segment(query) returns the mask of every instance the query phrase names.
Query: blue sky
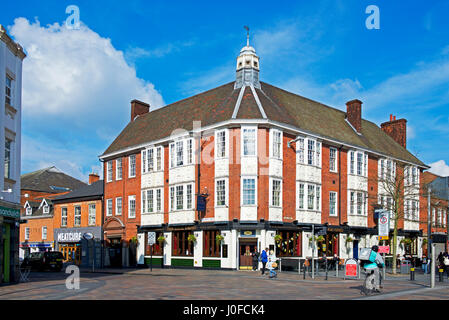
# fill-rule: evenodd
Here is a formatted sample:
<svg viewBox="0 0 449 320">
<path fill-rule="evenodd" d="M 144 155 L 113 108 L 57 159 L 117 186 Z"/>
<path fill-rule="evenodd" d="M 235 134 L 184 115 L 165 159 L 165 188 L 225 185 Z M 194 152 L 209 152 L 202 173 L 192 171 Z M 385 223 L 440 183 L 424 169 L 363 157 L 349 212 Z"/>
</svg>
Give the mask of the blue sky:
<svg viewBox="0 0 449 320">
<path fill-rule="evenodd" d="M 22 172 L 29 172 L 51 164 L 85 181 L 90 171 L 102 171 L 98 158 L 129 121 L 129 102 L 135 98 L 146 101 L 156 108 L 234 80 L 236 56 L 246 40 L 245 24 L 251 27 L 251 42 L 261 59 L 261 80 L 307 97 L 344 110 L 346 101 L 356 98 L 363 100 L 363 117 L 378 124 L 388 120 L 390 113 L 408 120 L 408 149 L 439 173 L 449 175 L 449 149 L 447 145 L 449 134 L 449 44 L 449 1 L 337 1 L 228 1 L 224 2 L 200 1 L 46 1 L 9 2 L 3 4 L 0 21 L 28 53 L 24 66 Z M 81 30 L 67 30 L 64 25 L 68 4 L 80 7 Z M 367 5 L 376 5 L 380 10 L 380 30 L 368 30 L 365 25 Z"/>
</svg>

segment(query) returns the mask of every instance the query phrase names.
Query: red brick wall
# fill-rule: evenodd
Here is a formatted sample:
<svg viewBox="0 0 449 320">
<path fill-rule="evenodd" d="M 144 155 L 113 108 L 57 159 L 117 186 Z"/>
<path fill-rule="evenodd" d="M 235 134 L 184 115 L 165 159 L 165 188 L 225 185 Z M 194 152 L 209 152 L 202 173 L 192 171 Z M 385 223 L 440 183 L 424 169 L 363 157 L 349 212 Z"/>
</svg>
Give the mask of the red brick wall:
<svg viewBox="0 0 449 320">
<path fill-rule="evenodd" d="M 102 226 L 102 214 L 103 204 L 101 200 L 94 200 L 90 201 L 73 202 L 61 204 L 55 204 L 54 211 L 53 228 L 61 228 L 61 216 L 62 208 L 67 208 L 67 224 L 66 228 L 71 228 L 75 227 L 74 222 L 74 216 L 75 206 L 81 206 L 81 225 L 76 227 L 78 227 Z M 90 204 L 95 204 L 96 214 L 96 221 L 95 225 L 88 225 L 88 215 L 89 211 L 88 208 Z"/>
<path fill-rule="evenodd" d="M 53 242 L 53 217 L 49 218 L 40 218 L 28 219 L 28 223 L 20 225 L 20 242 L 25 242 L 25 229 L 26 227 L 30 228 L 30 236 L 28 242 Z M 43 225 L 47 227 L 47 239 L 42 240 L 42 229 Z"/>
<path fill-rule="evenodd" d="M 404 147 L 405 149 L 406 147 L 406 125 L 407 121 L 404 119 L 398 119 L 400 120 L 395 120 L 387 122 L 381 124 L 381 129 L 390 136 L 398 143 Z"/>
<path fill-rule="evenodd" d="M 323 144 L 322 147 L 322 205 L 321 218 L 322 216 L 322 223 L 328 222 L 331 225 L 338 225 L 340 224 L 338 216 L 330 216 L 330 192 L 337 192 L 337 201 L 340 197 L 339 184 L 339 176 L 338 172 L 331 172 L 329 163 L 330 155 L 330 146 Z M 337 202 L 337 212 L 339 216 L 340 214 Z"/>
<path fill-rule="evenodd" d="M 231 221 L 235 218 L 240 220 L 240 176 L 241 170 L 240 155 L 241 141 L 240 143 L 241 133 L 241 128 L 229 129 L 230 145 L 230 149 L 229 153 L 230 157 L 229 180 L 229 218 Z"/>
<path fill-rule="evenodd" d="M 206 187 L 209 195 L 206 201 L 206 212 L 202 214 L 202 218 L 215 218 L 214 206 L 215 208 L 215 172 L 214 151 L 215 137 L 213 134 L 208 137 L 202 137 L 201 142 L 201 152 L 200 185 L 200 193 L 204 192 Z M 195 177 L 196 181 L 196 186 L 198 182 L 197 177 L 197 165 L 196 167 L 196 173 Z M 197 194 L 197 190 L 194 190 L 194 194 Z M 198 220 L 196 215 L 195 220 Z M 197 212 L 195 213 L 197 216 Z"/>
<path fill-rule="evenodd" d="M 287 142 L 296 138 L 295 136 L 284 133 L 283 136 L 283 182 L 282 191 L 283 217 L 283 221 L 291 223 L 296 219 L 296 153 L 294 148 L 295 144 L 292 143 L 292 146 L 288 149 Z"/>
<path fill-rule="evenodd" d="M 376 223 L 374 219 L 374 205 L 378 203 L 378 163 L 377 159 L 371 156 L 368 156 L 368 228 L 372 228 L 376 226 Z"/>
<path fill-rule="evenodd" d="M 112 216 L 115 216 L 121 220 L 125 225 L 125 240 L 127 241 L 133 237 L 137 236 L 137 225 L 140 225 L 141 215 L 141 156 L 140 152 L 136 154 L 136 176 L 132 178 L 129 178 L 129 156 L 122 157 L 122 179 L 117 181 L 115 180 L 116 176 L 116 158 L 112 159 L 113 177 L 112 182 L 105 182 L 104 193 L 104 205 L 105 219 L 107 219 L 106 212 L 106 199 L 113 199 L 113 205 Z M 136 197 L 136 218 L 128 218 L 128 196 L 135 195 Z M 116 216 L 115 207 L 115 201 L 116 197 L 122 197 L 122 216 Z M 107 177 L 106 160 L 104 163 L 104 177 Z"/>
<path fill-rule="evenodd" d="M 258 220 L 262 219 L 269 220 L 269 177 L 269 129 L 265 128 L 258 128 L 257 133 L 257 144 L 258 161 L 257 200 L 258 209 L 257 212 L 257 218 Z"/>
<path fill-rule="evenodd" d="M 348 212 L 347 208 L 348 202 L 348 192 L 347 185 L 348 181 L 347 177 L 348 171 L 348 167 L 347 163 L 348 159 L 348 154 L 347 150 L 338 148 L 338 162 L 337 166 L 340 173 L 340 194 L 339 198 L 340 200 L 339 213 L 341 216 L 341 223 L 348 222 Z"/>
</svg>

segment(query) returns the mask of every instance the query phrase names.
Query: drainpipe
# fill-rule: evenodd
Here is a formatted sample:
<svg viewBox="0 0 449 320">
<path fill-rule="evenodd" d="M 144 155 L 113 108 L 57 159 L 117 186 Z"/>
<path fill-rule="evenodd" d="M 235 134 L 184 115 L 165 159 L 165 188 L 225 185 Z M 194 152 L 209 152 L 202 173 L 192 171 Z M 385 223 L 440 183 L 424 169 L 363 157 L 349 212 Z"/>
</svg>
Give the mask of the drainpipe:
<svg viewBox="0 0 449 320">
<path fill-rule="evenodd" d="M 341 227 L 341 213 L 342 215 L 341 208 L 341 201 L 342 197 L 341 192 L 341 151 L 343 147 L 343 145 L 342 144 L 339 148 L 338 153 L 338 177 L 339 181 L 338 188 L 339 188 L 338 195 L 339 195 L 338 202 L 338 212 L 339 224 Z M 339 236 L 338 243 L 338 256 L 339 256 L 341 245 L 340 241 L 340 237 Z M 337 271 L 338 269 L 338 261 L 337 263 Z"/>
</svg>

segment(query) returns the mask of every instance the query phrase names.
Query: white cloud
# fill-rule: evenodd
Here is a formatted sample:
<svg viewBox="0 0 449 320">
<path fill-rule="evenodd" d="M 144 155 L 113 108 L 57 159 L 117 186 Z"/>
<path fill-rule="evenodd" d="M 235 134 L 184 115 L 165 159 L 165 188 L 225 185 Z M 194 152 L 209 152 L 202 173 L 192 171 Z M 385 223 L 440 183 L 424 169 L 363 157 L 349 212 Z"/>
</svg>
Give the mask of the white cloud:
<svg viewBox="0 0 449 320">
<path fill-rule="evenodd" d="M 165 105 L 163 99 L 153 84 L 136 76 L 136 70 L 125 61 L 123 52 L 116 49 L 108 38 L 104 38 L 83 24 L 79 30 L 69 30 L 63 25 L 56 23 L 42 27 L 37 20 L 31 23 L 26 18 L 16 18 L 10 29 L 10 34 L 26 49 L 27 55 L 23 63 L 23 91 L 22 98 L 23 120 L 23 135 L 34 138 L 23 139 L 22 150 L 22 170 L 32 171 L 47 165 L 58 164 L 61 170 L 67 169 L 76 177 L 86 179 L 86 175 L 91 171 L 91 167 L 99 164 L 97 157 L 129 121 L 131 99 L 138 99 L 149 103 L 152 109 Z M 35 155 L 27 150 L 41 151 Z M 38 157 L 42 157 L 41 162 L 37 161 Z"/>
<path fill-rule="evenodd" d="M 191 40 L 189 41 L 170 43 L 152 49 L 148 49 L 137 47 L 132 47 L 125 51 L 125 57 L 130 61 L 134 61 L 140 58 L 160 58 L 172 53 L 178 52 L 185 48 L 193 46 L 195 43 L 195 41 Z"/>
<path fill-rule="evenodd" d="M 438 161 L 430 164 L 430 168 L 431 167 L 428 171 L 437 175 L 442 176 L 444 177 L 449 176 L 449 167 L 444 160 L 440 160 Z"/>
</svg>

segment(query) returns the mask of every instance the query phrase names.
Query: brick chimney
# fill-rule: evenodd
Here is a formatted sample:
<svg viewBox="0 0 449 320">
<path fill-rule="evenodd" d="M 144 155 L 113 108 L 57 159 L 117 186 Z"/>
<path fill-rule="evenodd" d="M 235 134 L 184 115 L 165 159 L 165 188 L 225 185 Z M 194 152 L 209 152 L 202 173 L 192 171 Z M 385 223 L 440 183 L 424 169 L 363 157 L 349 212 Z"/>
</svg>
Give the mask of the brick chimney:
<svg viewBox="0 0 449 320">
<path fill-rule="evenodd" d="M 381 129 L 391 137 L 398 143 L 405 148 L 406 148 L 406 126 L 407 120 L 405 119 L 400 119 L 396 120 L 396 116 L 391 115 L 390 113 L 390 121 L 381 124 Z"/>
<path fill-rule="evenodd" d="M 348 121 L 354 128 L 358 133 L 361 133 L 362 122 L 361 119 L 361 107 L 362 103 L 360 100 L 356 99 L 354 100 L 349 101 L 345 104 L 347 105 L 347 110 L 346 117 Z"/>
<path fill-rule="evenodd" d="M 89 185 L 90 185 L 95 182 L 100 180 L 98 179 L 100 178 L 98 174 L 94 173 L 90 173 L 92 174 L 89 174 Z"/>
<path fill-rule="evenodd" d="M 135 119 L 138 115 L 142 115 L 149 112 L 150 109 L 150 105 L 135 99 L 131 101 L 131 122 L 135 120 Z"/>
</svg>

